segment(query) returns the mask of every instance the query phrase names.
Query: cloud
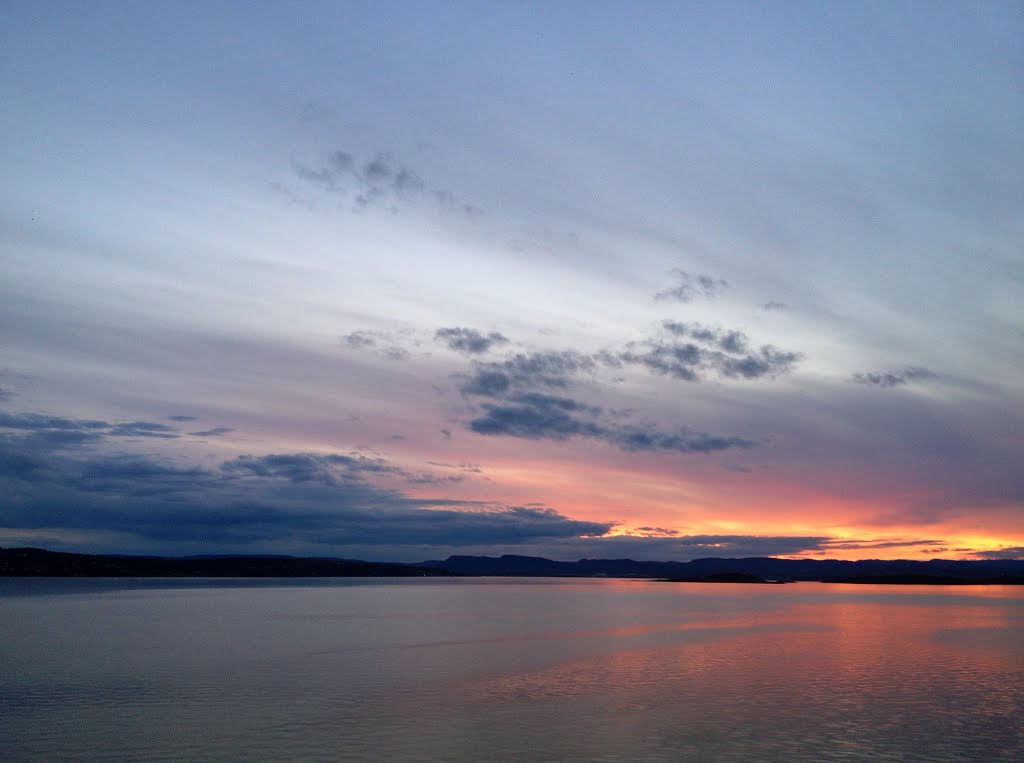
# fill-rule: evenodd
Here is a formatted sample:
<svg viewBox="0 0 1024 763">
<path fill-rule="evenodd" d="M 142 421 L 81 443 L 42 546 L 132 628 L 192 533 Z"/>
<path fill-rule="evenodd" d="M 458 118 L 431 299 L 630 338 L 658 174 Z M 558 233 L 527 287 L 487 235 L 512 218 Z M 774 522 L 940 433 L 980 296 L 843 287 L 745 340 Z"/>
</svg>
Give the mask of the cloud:
<svg viewBox="0 0 1024 763">
<path fill-rule="evenodd" d="M 384 474 L 395 474 L 401 471 L 387 463 L 383 458 L 354 453 L 349 455 L 333 454 L 291 453 L 260 456 L 244 455 L 223 463 L 220 468 L 225 474 L 244 477 L 255 477 L 285 479 L 293 483 L 316 482 L 327 485 L 336 485 L 358 481 L 367 473 Z"/>
<path fill-rule="evenodd" d="M 510 340 L 498 332 L 491 332 L 485 335 L 474 329 L 457 327 L 441 328 L 435 332 L 435 339 L 442 341 L 451 349 L 469 354 L 479 354 L 489 351 L 493 346 L 506 343 Z"/>
<path fill-rule="evenodd" d="M 166 424 L 144 421 L 113 423 L 100 420 L 79 419 L 35 413 L 14 413 L 0 412 L 0 429 L 9 429 L 27 433 L 33 445 L 49 445 L 54 448 L 96 442 L 108 437 L 143 437 L 173 439 L 180 436 L 176 429 Z"/>
<path fill-rule="evenodd" d="M 226 475 L 244 478 L 265 478 L 288 481 L 294 484 L 305 483 L 317 483 L 329 486 L 354 485 L 360 483 L 369 476 L 384 477 L 416 485 L 438 485 L 456 483 L 463 480 L 463 476 L 409 470 L 393 465 L 383 457 L 358 451 L 352 451 L 348 454 L 331 453 L 327 454 L 299 453 L 258 456 L 244 455 L 221 464 L 220 469 Z"/>
<path fill-rule="evenodd" d="M 196 416 L 182 415 L 173 415 L 166 417 L 168 421 L 169 420 L 182 423 L 194 421 L 198 420 Z"/>
<path fill-rule="evenodd" d="M 210 469 L 151 456 L 124 454 L 95 455 L 82 450 L 61 453 L 25 450 L 11 433 L 0 437 L 0 489 L 8 498 L 0 504 L 0 526 L 16 530 L 70 530 L 125 534 L 154 549 L 169 545 L 177 553 L 214 544 L 221 548 L 270 549 L 298 543 L 315 550 L 356 545 L 364 547 L 443 545 L 449 547 L 484 544 L 515 545 L 558 538 L 600 535 L 610 531 L 612 523 L 574 520 L 550 508 L 494 505 L 456 500 L 447 497 L 413 498 L 396 489 L 369 484 L 366 477 L 392 478 L 420 485 L 447 485 L 462 479 L 462 475 L 405 471 L 379 456 L 359 452 L 326 454 L 288 453 L 233 458 Z M 476 471 L 473 465 L 455 465 L 459 471 Z"/>
<path fill-rule="evenodd" d="M 680 531 L 668 528 L 644 526 L 638 528 L 632 533 L 633 537 L 677 537 Z"/>
<path fill-rule="evenodd" d="M 552 509 L 516 506 L 470 510 L 434 509 L 410 509 L 386 516 L 350 514 L 340 517 L 338 530 L 322 532 L 322 540 L 329 544 L 342 544 L 444 546 L 466 546 L 485 545 L 503 547 L 561 539 L 604 535 L 612 529 L 613 523 L 573 520 Z"/>
<path fill-rule="evenodd" d="M 165 500 L 190 494 L 199 487 L 209 485 L 212 474 L 206 470 L 195 466 L 182 467 L 146 456 L 120 454 L 116 456 L 104 456 L 91 458 L 81 461 L 73 473 L 68 476 L 68 482 L 80 491 L 125 497 L 159 497 Z"/>
<path fill-rule="evenodd" d="M 602 368 L 621 366 L 625 362 L 641 363 L 655 371 L 676 373 L 689 372 L 696 380 L 698 370 L 715 366 L 723 376 L 743 375 L 749 377 L 780 372 L 796 360 L 796 354 L 785 356 L 766 345 L 758 354 L 731 356 L 722 350 L 737 352 L 747 350 L 747 339 L 741 332 L 710 329 L 699 325 L 665 321 L 663 328 L 673 338 L 691 336 L 710 342 L 715 349 L 702 349 L 694 345 L 647 344 L 642 355 L 636 352 L 583 354 L 572 350 L 517 353 L 501 361 L 475 362 L 473 374 L 463 381 L 459 389 L 464 396 L 489 398 L 494 401 L 481 404 L 482 413 L 469 421 L 467 427 L 476 434 L 534 439 L 565 440 L 574 437 L 599 439 L 627 451 L 674 451 L 684 453 L 705 453 L 736 448 L 747 449 L 758 444 L 745 438 L 694 432 L 684 427 L 667 433 L 648 426 L 621 424 L 615 411 L 605 414 L 601 407 L 584 403 L 569 397 L 550 394 L 550 390 L 562 390 L 571 386 L 584 374 L 592 375 Z"/>
<path fill-rule="evenodd" d="M 57 429 L 64 430 L 91 430 L 108 429 L 111 425 L 106 422 L 97 420 L 76 419 L 33 413 L 23 413 L 15 414 L 0 412 L 0 427 L 12 429 L 29 430 Z"/>
<path fill-rule="evenodd" d="M 782 351 L 770 345 L 764 345 L 758 350 L 740 357 L 732 357 L 719 353 L 713 353 L 708 356 L 708 365 L 717 370 L 723 377 L 732 378 L 756 379 L 763 377 L 773 377 L 790 371 L 804 356 L 797 352 Z"/>
<path fill-rule="evenodd" d="M 142 421 L 137 421 L 113 425 L 108 432 L 113 436 L 136 437 L 175 438 L 180 436 L 174 428 L 164 424 Z"/>
<path fill-rule="evenodd" d="M 26 436 L 23 442 L 26 446 L 46 450 L 56 450 L 77 447 L 88 444 L 101 442 L 106 437 L 105 433 L 94 431 L 87 431 L 67 429 L 43 429 L 32 432 Z"/>
<path fill-rule="evenodd" d="M 675 282 L 674 285 L 658 292 L 654 296 L 655 301 L 676 301 L 686 303 L 692 302 L 699 297 L 712 299 L 729 284 L 726 280 L 703 274 L 691 273 L 674 267 L 670 272 Z"/>
<path fill-rule="evenodd" d="M 748 339 L 744 332 L 736 330 L 724 330 L 705 326 L 699 323 L 689 323 L 670 320 L 666 320 L 661 323 L 664 330 L 675 337 L 689 337 L 706 344 L 718 347 L 726 352 L 737 354 L 746 352 L 748 348 Z"/>
<path fill-rule="evenodd" d="M 377 344 L 377 339 L 372 332 L 362 330 L 353 332 L 343 336 L 342 339 L 351 349 L 362 349 L 375 347 Z"/>
<path fill-rule="evenodd" d="M 787 310 L 789 306 L 785 303 L 777 301 L 769 301 L 762 306 L 762 310 L 766 312 L 779 311 Z"/>
<path fill-rule="evenodd" d="M 367 160 L 358 159 L 351 153 L 340 149 L 327 154 L 318 167 L 294 166 L 296 177 L 308 187 L 330 194 L 351 198 L 356 210 L 378 205 L 394 208 L 397 204 L 412 205 L 424 201 L 443 208 L 457 209 L 468 215 L 480 214 L 480 210 L 475 205 L 459 201 L 451 191 L 427 183 L 412 169 L 398 160 L 389 152 L 379 152 Z M 296 194 L 283 184 L 275 183 L 274 188 L 293 198 Z"/>
<path fill-rule="evenodd" d="M 410 353 L 398 344 L 398 340 L 389 332 L 381 331 L 360 330 L 341 336 L 342 341 L 352 350 L 371 350 L 390 360 L 402 361 L 410 359 Z"/>
<path fill-rule="evenodd" d="M 510 436 L 531 439 L 549 439 L 562 440 L 574 435 L 597 437 L 604 435 L 603 429 L 593 422 L 581 419 L 574 415 L 578 412 L 592 415 L 601 411 L 567 398 L 532 393 L 514 398 L 511 405 L 484 404 L 485 415 L 469 422 L 469 428 L 478 434 Z"/>
<path fill-rule="evenodd" d="M 828 551 L 841 550 L 859 550 L 893 548 L 917 546 L 932 546 L 945 543 L 945 541 L 933 539 L 911 540 L 890 539 L 882 540 L 867 540 L 845 539 L 841 541 L 830 541 L 823 545 L 823 549 Z"/>
<path fill-rule="evenodd" d="M 188 434 L 199 437 L 215 437 L 224 435 L 229 433 L 235 431 L 233 428 L 220 426 L 222 427 L 215 427 L 207 430 L 192 432 Z"/>
<path fill-rule="evenodd" d="M 912 366 L 900 371 L 855 373 L 850 380 L 859 384 L 881 388 L 891 388 L 908 384 L 909 382 L 925 380 L 934 378 L 938 375 L 924 367 Z"/>
<path fill-rule="evenodd" d="M 1018 546 L 1016 547 L 1003 547 L 997 550 L 975 551 L 967 555 L 975 558 L 1001 560 L 1005 559 L 1018 560 L 1024 560 L 1024 546 Z"/>
<path fill-rule="evenodd" d="M 539 393 L 523 393 L 511 397 L 501 404 L 483 404 L 484 415 L 469 421 L 469 428 L 479 434 L 494 436 L 508 436 L 529 439 L 564 440 L 575 436 L 603 440 L 625 451 L 660 451 L 669 450 L 684 453 L 705 453 L 736 448 L 747 449 L 757 446 L 753 441 L 737 437 L 725 437 L 695 432 L 682 428 L 674 432 L 661 432 L 653 429 L 613 424 L 602 421 L 602 408 L 584 404 L 569 398 L 553 396 Z"/>
<path fill-rule="evenodd" d="M 495 397 L 504 395 L 515 387 L 528 389 L 537 387 L 556 388 L 567 388 L 578 375 L 595 371 L 598 366 L 598 358 L 571 350 L 541 352 L 518 353 L 503 361 L 491 362 L 477 362 L 472 376 L 459 387 L 462 394 Z"/>
<path fill-rule="evenodd" d="M 685 453 L 705 453 L 733 449 L 749 449 L 757 447 L 757 443 L 748 439 L 731 436 L 718 436 L 705 433 L 696 433 L 683 428 L 674 433 L 666 433 L 632 428 L 632 429 L 605 430 L 605 439 L 628 451 L 654 451 L 669 450 Z"/>
<path fill-rule="evenodd" d="M 686 381 L 700 381 L 709 371 L 725 378 L 755 379 L 776 376 L 790 371 L 803 357 L 801 353 L 780 350 L 771 345 L 763 345 L 758 349 L 750 349 L 748 336 L 742 331 L 711 328 L 699 324 L 667 320 L 662 323 L 662 334 L 640 342 L 632 342 L 617 356 L 623 363 L 640 365 L 655 373 Z"/>
<path fill-rule="evenodd" d="M 832 538 L 825 536 L 763 536 L 741 535 L 677 535 L 670 530 L 662 535 L 657 528 L 639 529 L 636 534 L 617 534 L 598 537 L 581 537 L 554 539 L 544 544 L 522 549 L 522 553 L 531 553 L 561 560 L 575 560 L 583 558 L 619 559 L 624 558 L 659 561 L 685 561 L 707 557 L 740 558 L 795 555 L 805 553 L 821 552 Z"/>
</svg>

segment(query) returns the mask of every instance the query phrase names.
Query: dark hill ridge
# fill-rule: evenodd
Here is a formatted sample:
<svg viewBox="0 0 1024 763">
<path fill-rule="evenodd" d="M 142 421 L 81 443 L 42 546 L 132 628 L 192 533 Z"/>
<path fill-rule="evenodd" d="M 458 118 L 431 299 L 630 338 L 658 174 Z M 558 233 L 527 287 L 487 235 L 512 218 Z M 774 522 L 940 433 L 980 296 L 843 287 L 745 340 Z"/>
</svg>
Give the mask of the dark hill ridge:
<svg viewBox="0 0 1024 763">
<path fill-rule="evenodd" d="M 450 576 L 450 572 L 432 567 L 324 558 L 301 558 L 286 556 L 224 556 L 168 557 L 97 555 L 55 552 L 32 548 L 0 549 L 0 576 L 76 577 L 405 577 Z"/>
<path fill-rule="evenodd" d="M 1024 584 L 1024 560 L 934 560 L 928 561 L 890 560 L 795 560 L 771 558 L 722 559 L 711 558 L 682 562 L 586 559 L 573 562 L 556 561 L 538 557 L 507 555 L 496 557 L 450 555 L 447 560 L 412 564 L 384 563 L 328 558 L 305 558 L 276 555 L 209 555 L 185 557 L 98 555 L 55 552 L 32 548 L 0 549 L 0 576 L 101 577 L 412 577 L 465 575 L 473 576 L 570 577 L 599 577 L 661 579 L 682 582 L 771 582 L 806 581 L 893 584 Z"/>
<path fill-rule="evenodd" d="M 653 578 L 695 581 L 724 576 L 744 576 L 773 581 L 863 582 L 884 583 L 912 582 L 931 582 L 940 577 L 945 584 L 966 583 L 1014 583 L 1016 578 L 1024 578 L 1024 560 L 937 560 L 923 561 L 901 560 L 796 560 L 767 557 L 736 559 L 707 558 L 684 562 L 667 562 L 583 559 L 576 562 L 560 562 L 537 557 L 505 555 L 500 557 L 450 556 L 447 560 L 424 562 L 427 566 L 441 567 L 465 575 L 512 576 Z"/>
</svg>

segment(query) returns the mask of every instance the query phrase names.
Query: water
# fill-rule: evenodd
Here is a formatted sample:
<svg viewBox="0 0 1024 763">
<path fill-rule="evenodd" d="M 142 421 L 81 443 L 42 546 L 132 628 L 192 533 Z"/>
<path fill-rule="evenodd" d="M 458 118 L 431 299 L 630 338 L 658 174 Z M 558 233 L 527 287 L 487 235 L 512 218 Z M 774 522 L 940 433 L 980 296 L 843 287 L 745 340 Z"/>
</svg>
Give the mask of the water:
<svg viewBox="0 0 1024 763">
<path fill-rule="evenodd" d="M 710 760 L 1024 760 L 1024 588 L 951 588 L 796 584 L 784 586 L 673 584 L 647 581 L 506 579 L 273 581 L 37 580 L 0 579 L 0 756 L 8 760 L 37 759 Z"/>
</svg>

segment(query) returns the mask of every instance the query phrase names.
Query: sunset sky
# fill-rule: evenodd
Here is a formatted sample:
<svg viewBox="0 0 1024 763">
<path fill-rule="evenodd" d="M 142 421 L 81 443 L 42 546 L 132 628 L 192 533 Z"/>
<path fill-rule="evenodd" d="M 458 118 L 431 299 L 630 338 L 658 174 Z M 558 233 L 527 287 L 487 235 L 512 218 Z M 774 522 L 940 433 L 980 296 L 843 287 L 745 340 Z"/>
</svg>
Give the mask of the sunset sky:
<svg viewBox="0 0 1024 763">
<path fill-rule="evenodd" d="M 769 555 L 847 558 L 1024 558 L 1024 7 L 1013 3 L 315 3 L 5 3 L 0 13 L 0 546 L 169 554 L 265 552 L 411 561 L 466 554 L 655 559 Z"/>
</svg>

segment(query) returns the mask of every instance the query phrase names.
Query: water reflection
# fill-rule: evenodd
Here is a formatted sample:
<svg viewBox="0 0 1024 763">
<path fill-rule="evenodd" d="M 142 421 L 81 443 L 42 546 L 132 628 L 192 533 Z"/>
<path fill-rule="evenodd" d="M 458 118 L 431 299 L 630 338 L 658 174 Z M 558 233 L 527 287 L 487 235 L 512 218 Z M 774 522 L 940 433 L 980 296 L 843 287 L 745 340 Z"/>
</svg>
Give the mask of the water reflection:
<svg viewBox="0 0 1024 763">
<path fill-rule="evenodd" d="M 83 594 L 0 596 L 0 742 L 10 758 L 223 758 L 560 759 L 877 760 L 1024 759 L 1024 590 L 947 590 L 803 584 L 780 587 L 684 585 L 631 581 L 503 581 L 466 583 L 278 586 L 82 590 Z"/>
</svg>

